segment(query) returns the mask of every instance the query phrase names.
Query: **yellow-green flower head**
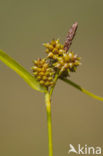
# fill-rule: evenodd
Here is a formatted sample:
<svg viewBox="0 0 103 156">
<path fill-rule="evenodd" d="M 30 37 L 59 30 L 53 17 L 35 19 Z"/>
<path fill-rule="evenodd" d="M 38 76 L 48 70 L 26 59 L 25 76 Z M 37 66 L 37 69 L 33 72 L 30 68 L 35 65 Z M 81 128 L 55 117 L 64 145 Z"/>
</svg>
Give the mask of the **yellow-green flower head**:
<svg viewBox="0 0 103 156">
<path fill-rule="evenodd" d="M 72 52 L 68 52 L 70 53 L 63 53 L 63 55 L 62 56 L 57 58 L 57 60 L 53 65 L 54 67 L 58 69 L 62 72 L 66 71 L 67 69 L 68 72 L 72 71 L 70 72 L 76 71 L 78 65 L 79 67 L 80 63 L 80 60 L 79 62 L 80 58 Z"/>
<path fill-rule="evenodd" d="M 46 57 L 56 60 L 54 59 L 58 59 L 56 58 L 63 55 L 63 53 L 67 52 L 64 50 L 64 46 L 59 42 L 59 39 L 55 40 L 52 40 L 52 41 L 48 43 L 46 43 L 42 44 L 46 47 L 46 53 L 49 55 Z"/>
<path fill-rule="evenodd" d="M 46 48 L 47 58 L 47 59 L 51 60 L 49 62 L 51 67 L 57 72 L 58 71 L 60 71 L 61 75 L 65 75 L 68 76 L 69 74 L 69 72 L 73 72 L 76 71 L 77 68 L 80 64 L 80 59 L 77 55 L 72 52 L 67 52 L 64 47 L 59 41 L 58 39 L 56 40 L 52 40 L 51 42 L 47 43 L 44 44 L 44 45 Z"/>
<path fill-rule="evenodd" d="M 32 62 L 34 62 L 34 66 L 32 67 L 33 73 L 33 74 L 40 83 L 42 85 L 46 87 L 49 87 L 53 85 L 54 84 L 53 80 L 55 72 L 52 68 L 50 68 L 48 63 L 47 63 L 46 59 L 38 59 L 34 61 Z"/>
</svg>

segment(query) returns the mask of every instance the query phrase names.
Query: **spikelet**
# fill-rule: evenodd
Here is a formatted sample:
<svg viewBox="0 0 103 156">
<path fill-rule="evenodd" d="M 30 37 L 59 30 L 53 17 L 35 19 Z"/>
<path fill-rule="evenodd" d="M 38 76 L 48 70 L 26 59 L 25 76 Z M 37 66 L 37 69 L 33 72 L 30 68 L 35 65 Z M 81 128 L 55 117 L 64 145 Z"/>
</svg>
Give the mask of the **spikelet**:
<svg viewBox="0 0 103 156">
<path fill-rule="evenodd" d="M 66 52 L 68 51 L 72 43 L 72 41 L 76 33 L 76 31 L 78 27 L 78 23 L 76 21 L 69 30 L 68 34 L 67 35 L 66 40 L 64 44 L 64 48 Z"/>
<path fill-rule="evenodd" d="M 67 75 L 68 77 L 70 71 L 71 72 L 75 72 L 77 68 L 80 64 L 80 59 L 77 55 L 72 52 L 66 52 L 68 51 L 64 50 L 64 46 L 58 41 L 60 40 L 53 40 L 49 43 L 45 43 L 44 46 L 46 47 L 46 51 L 48 55 L 47 56 L 47 60 L 49 57 L 50 61 L 51 67 L 54 68 L 55 71 L 57 71 L 57 70 L 61 72 L 61 75 L 63 71 L 63 75 Z"/>
<path fill-rule="evenodd" d="M 61 43 L 60 45 L 59 39 L 55 40 L 50 41 L 52 42 L 42 44 L 46 47 L 47 58 L 48 58 L 56 60 L 58 57 L 63 55 L 63 53 L 65 53 L 64 47 Z"/>
<path fill-rule="evenodd" d="M 54 83 L 53 79 L 55 74 L 55 71 L 51 68 L 50 68 L 48 63 L 47 63 L 46 59 L 38 59 L 36 60 L 32 62 L 34 62 L 34 66 L 32 67 L 33 73 L 33 74 L 40 83 L 42 85 L 46 87 L 49 87 L 53 85 Z"/>
<path fill-rule="evenodd" d="M 57 40 L 54 39 L 50 42 L 42 44 L 46 47 L 46 49 L 47 57 L 43 59 L 39 59 L 34 61 L 34 66 L 32 67 L 33 71 L 33 73 L 36 78 L 40 83 L 42 85 L 48 87 L 52 87 L 50 86 L 54 85 L 54 80 L 55 74 L 59 73 L 59 76 L 65 77 L 69 76 L 70 71 L 71 72 L 75 72 L 77 68 L 80 64 L 80 59 L 77 55 L 72 52 L 68 52 L 69 49 L 72 43 L 72 41 L 75 35 L 78 25 L 78 24 L 79 23 L 75 22 L 70 29 L 66 38 L 64 45 L 61 44 L 58 38 Z"/>
<path fill-rule="evenodd" d="M 62 72 L 66 71 L 66 69 L 69 73 L 70 72 L 76 71 L 77 68 L 80 64 L 80 60 L 79 62 L 80 58 L 72 52 L 68 52 L 70 53 L 65 53 L 61 56 L 63 57 L 59 57 L 57 58 L 57 62 L 52 65 L 56 68 L 57 68 Z"/>
</svg>

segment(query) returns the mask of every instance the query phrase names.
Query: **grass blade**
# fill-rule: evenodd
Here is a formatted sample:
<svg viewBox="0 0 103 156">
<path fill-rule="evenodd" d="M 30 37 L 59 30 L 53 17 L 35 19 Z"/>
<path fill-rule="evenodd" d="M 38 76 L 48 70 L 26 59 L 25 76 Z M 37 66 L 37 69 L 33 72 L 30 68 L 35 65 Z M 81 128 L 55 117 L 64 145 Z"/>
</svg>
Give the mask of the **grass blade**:
<svg viewBox="0 0 103 156">
<path fill-rule="evenodd" d="M 100 100 L 98 101 L 103 101 L 103 97 L 98 96 L 86 90 L 77 84 L 68 79 L 64 78 L 62 78 L 60 79 L 67 83 L 71 85 L 82 92 L 90 96 L 95 99 Z"/>
<path fill-rule="evenodd" d="M 29 86 L 36 90 L 41 91 L 39 92 L 44 92 L 47 90 L 43 87 L 42 87 L 36 79 L 23 67 L 19 64 L 13 59 L 6 54 L 6 53 L 1 50 L 0 51 L 0 60 L 4 63 L 9 67 L 14 70 L 14 71 L 26 81 Z"/>
</svg>

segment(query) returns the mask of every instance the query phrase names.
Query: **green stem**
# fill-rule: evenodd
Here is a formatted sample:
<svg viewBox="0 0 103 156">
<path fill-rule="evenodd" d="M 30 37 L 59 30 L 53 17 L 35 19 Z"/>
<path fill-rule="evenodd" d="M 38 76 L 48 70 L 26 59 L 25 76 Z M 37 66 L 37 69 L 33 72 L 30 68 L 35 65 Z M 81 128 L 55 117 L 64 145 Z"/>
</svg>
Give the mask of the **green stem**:
<svg viewBox="0 0 103 156">
<path fill-rule="evenodd" d="M 47 116 L 48 130 L 48 136 L 49 150 L 49 156 L 53 156 L 53 152 L 52 141 L 52 128 L 51 115 L 51 100 L 49 92 L 48 91 L 45 95 L 45 100 L 46 106 Z"/>
<path fill-rule="evenodd" d="M 50 90 L 50 96 L 51 96 L 55 87 L 57 81 L 62 72 L 60 71 L 61 72 L 57 72 L 54 79 L 54 84 Z"/>
<path fill-rule="evenodd" d="M 67 83 L 71 85 L 82 92 L 90 96 L 95 99 L 100 100 L 98 101 L 103 101 L 103 97 L 100 97 L 86 90 L 80 86 L 70 80 L 65 78 L 62 78 L 60 79 Z"/>
<path fill-rule="evenodd" d="M 59 75 L 57 74 L 56 73 L 54 80 L 54 84 L 50 90 L 50 96 L 51 96 L 55 87 L 57 79 L 58 79 Z"/>
</svg>

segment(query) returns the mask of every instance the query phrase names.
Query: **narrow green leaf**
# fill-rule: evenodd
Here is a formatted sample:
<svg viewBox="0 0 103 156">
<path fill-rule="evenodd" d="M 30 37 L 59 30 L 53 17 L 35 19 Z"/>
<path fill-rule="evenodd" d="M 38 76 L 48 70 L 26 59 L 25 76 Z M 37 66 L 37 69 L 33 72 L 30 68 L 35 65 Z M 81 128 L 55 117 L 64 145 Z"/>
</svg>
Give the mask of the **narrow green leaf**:
<svg viewBox="0 0 103 156">
<path fill-rule="evenodd" d="M 86 90 L 80 86 L 70 80 L 65 78 L 62 78 L 60 79 L 67 83 L 71 85 L 82 92 L 90 96 L 95 99 L 100 100 L 98 101 L 103 101 L 103 97 L 100 97 Z"/>
<path fill-rule="evenodd" d="M 0 60 L 4 63 L 9 67 L 12 69 L 28 83 L 28 85 L 32 87 L 32 88 L 41 92 L 45 92 L 46 90 L 46 88 L 42 87 L 36 79 L 25 69 L 20 65 L 13 59 L 6 54 L 6 53 L 1 50 L 0 51 Z"/>
</svg>

